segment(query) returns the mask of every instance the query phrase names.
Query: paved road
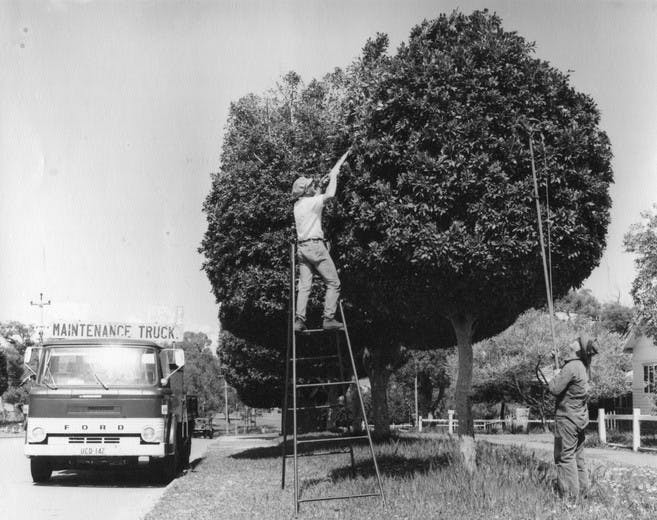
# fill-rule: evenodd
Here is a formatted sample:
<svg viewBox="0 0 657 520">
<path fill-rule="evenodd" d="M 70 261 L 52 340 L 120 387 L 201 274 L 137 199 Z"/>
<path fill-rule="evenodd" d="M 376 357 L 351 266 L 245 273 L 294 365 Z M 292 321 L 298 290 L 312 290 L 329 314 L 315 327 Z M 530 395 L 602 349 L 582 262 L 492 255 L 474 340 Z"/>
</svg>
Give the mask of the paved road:
<svg viewBox="0 0 657 520">
<path fill-rule="evenodd" d="M 99 520 L 137 520 L 150 510 L 164 492 L 165 487 L 151 483 L 144 471 L 55 471 L 49 483 L 36 485 L 32 481 L 29 468 L 29 461 L 23 454 L 23 437 L 10 437 L 2 436 L 0 440 L 0 494 L 2 498 L 2 518 L 9 520 Z M 192 445 L 191 459 L 196 460 L 203 456 L 209 444 L 218 440 L 194 438 Z"/>
</svg>

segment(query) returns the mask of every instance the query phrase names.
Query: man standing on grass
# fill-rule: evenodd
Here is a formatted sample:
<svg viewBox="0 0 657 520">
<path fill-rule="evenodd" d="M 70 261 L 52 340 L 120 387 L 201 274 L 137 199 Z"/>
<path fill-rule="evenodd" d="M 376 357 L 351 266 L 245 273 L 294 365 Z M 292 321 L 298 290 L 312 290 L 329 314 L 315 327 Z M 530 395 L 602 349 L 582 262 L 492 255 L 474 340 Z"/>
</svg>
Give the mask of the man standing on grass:
<svg viewBox="0 0 657 520">
<path fill-rule="evenodd" d="M 557 469 L 557 487 L 560 495 L 572 498 L 586 495 L 588 488 L 588 476 L 583 455 L 583 446 L 585 438 L 585 430 L 589 422 L 588 408 L 587 404 L 589 388 L 588 368 L 592 356 L 597 353 L 592 341 L 587 335 L 580 335 L 578 339 L 569 344 L 562 369 L 548 384 L 549 390 L 556 398 L 554 456 Z"/>
<path fill-rule="evenodd" d="M 340 291 L 340 283 L 336 269 L 325 243 L 324 235 L 321 224 L 322 212 L 325 202 L 335 196 L 337 185 L 337 178 L 340 168 L 351 150 L 347 150 L 334 166 L 328 175 L 329 181 L 326 191 L 322 194 L 318 185 L 312 178 L 300 177 L 294 183 L 292 189 L 292 195 L 296 200 L 294 207 L 294 215 L 297 234 L 297 257 L 299 265 L 299 282 L 294 329 L 298 333 L 306 329 L 306 307 L 312 284 L 312 277 L 314 272 L 318 273 L 324 281 L 327 288 L 324 302 L 323 325 L 324 330 L 334 330 L 343 328 L 343 324 L 335 318 Z"/>
</svg>

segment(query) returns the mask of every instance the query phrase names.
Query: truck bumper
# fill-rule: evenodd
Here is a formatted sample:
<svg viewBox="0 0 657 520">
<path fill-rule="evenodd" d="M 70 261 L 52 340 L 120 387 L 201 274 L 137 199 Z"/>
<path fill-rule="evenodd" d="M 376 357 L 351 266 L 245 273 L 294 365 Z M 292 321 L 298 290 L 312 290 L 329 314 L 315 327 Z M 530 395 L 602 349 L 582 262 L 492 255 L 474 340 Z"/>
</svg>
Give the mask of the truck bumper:
<svg viewBox="0 0 657 520">
<path fill-rule="evenodd" d="M 137 457 L 141 456 L 158 457 L 165 457 L 165 443 L 151 444 L 141 444 L 139 437 L 120 437 L 118 442 L 96 442 L 94 437 L 85 438 L 86 442 L 77 442 L 75 438 L 63 437 L 52 437 L 47 439 L 47 444 L 25 444 L 24 452 L 27 457 L 35 456 L 96 457 Z"/>
</svg>

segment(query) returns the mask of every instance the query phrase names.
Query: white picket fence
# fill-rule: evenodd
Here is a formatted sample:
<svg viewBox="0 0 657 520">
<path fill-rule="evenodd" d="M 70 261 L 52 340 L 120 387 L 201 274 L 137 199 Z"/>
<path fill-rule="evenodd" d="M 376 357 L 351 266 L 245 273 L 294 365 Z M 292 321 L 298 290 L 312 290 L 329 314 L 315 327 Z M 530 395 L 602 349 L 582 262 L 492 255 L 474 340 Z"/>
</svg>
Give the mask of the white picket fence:
<svg viewBox="0 0 657 520">
<path fill-rule="evenodd" d="M 623 421 L 632 421 L 632 450 L 636 452 L 640 449 L 647 450 L 652 450 L 649 448 L 641 448 L 641 432 L 640 428 L 641 422 L 657 422 L 657 416 L 649 415 L 642 415 L 640 409 L 634 408 L 632 414 L 606 414 L 604 409 L 598 409 L 598 419 L 590 421 L 592 423 L 597 423 L 599 440 L 603 444 L 607 444 L 607 429 L 616 429 L 618 422 Z M 424 425 L 433 425 L 446 427 L 449 434 L 454 434 L 458 426 L 458 419 L 454 418 L 455 411 L 449 410 L 447 419 L 430 419 L 419 416 L 417 424 L 418 432 L 422 432 Z M 500 419 L 494 420 L 474 420 L 474 425 L 475 431 L 484 432 L 491 432 L 495 426 L 504 422 L 506 422 Z M 528 420 L 528 424 L 540 424 L 544 421 L 538 420 Z M 549 424 L 553 424 L 554 420 L 546 420 L 545 423 Z M 506 421 L 508 424 L 514 421 Z"/>
<path fill-rule="evenodd" d="M 422 432 L 424 425 L 433 425 L 441 427 L 446 427 L 449 434 L 453 434 L 456 430 L 458 426 L 458 419 L 454 418 L 455 410 L 448 410 L 448 419 L 431 419 L 420 416 L 417 424 L 418 428 L 418 432 Z M 496 431 L 496 427 L 504 425 L 508 426 L 517 425 L 513 419 L 501 420 L 503 419 L 493 419 L 489 420 L 473 420 L 475 432 L 486 433 L 491 433 Z M 531 419 L 524 422 L 528 424 L 550 424 L 554 422 L 553 420 L 546 420 L 544 421 Z"/>
<path fill-rule="evenodd" d="M 615 429 L 619 421 L 632 421 L 632 450 L 636 452 L 640 449 L 649 449 L 641 447 L 641 433 L 640 428 L 641 422 L 657 422 L 657 416 L 649 415 L 642 415 L 640 409 L 634 408 L 632 414 L 605 414 L 605 409 L 599 409 L 597 422 L 599 439 L 602 444 L 607 444 L 607 429 L 611 428 Z"/>
</svg>

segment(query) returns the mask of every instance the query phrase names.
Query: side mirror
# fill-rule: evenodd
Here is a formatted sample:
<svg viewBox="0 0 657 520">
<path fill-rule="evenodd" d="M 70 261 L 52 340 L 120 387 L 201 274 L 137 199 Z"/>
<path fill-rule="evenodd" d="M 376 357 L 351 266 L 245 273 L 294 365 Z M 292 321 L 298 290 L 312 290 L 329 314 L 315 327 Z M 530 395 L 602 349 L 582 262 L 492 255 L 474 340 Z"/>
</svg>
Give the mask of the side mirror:
<svg viewBox="0 0 657 520">
<path fill-rule="evenodd" d="M 31 364 L 37 360 L 37 351 L 32 347 L 27 347 L 24 354 L 24 368 L 30 373 L 22 380 L 21 385 L 25 384 L 29 379 L 36 379 L 36 371 L 32 368 Z"/>
<path fill-rule="evenodd" d="M 167 373 L 168 369 L 165 368 L 165 376 L 161 380 L 161 385 L 166 386 L 171 376 L 178 371 L 183 368 L 185 361 L 185 357 L 183 349 L 167 349 L 162 351 L 162 355 L 164 359 L 164 363 L 165 367 L 171 368 L 172 366 L 176 367 L 172 371 Z"/>
</svg>

